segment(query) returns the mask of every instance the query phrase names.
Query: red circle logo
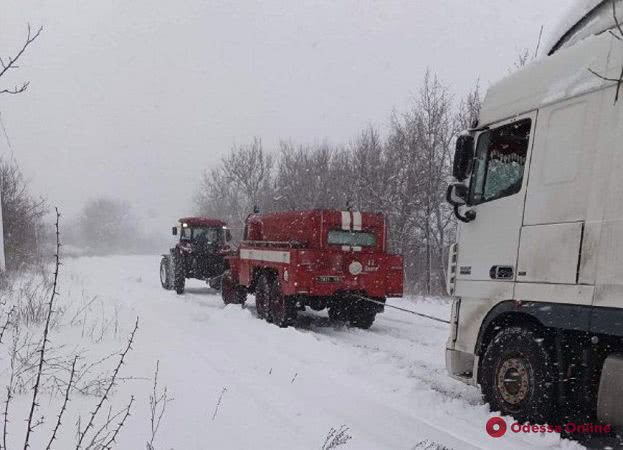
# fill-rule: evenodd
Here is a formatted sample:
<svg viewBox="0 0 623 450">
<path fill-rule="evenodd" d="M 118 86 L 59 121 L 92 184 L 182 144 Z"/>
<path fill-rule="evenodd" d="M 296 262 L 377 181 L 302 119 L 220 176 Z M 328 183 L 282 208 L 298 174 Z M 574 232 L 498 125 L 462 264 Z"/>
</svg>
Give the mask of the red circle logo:
<svg viewBox="0 0 623 450">
<path fill-rule="evenodd" d="M 487 422 L 486 426 L 486 430 L 489 435 L 494 438 L 500 438 L 506 433 L 507 429 L 507 425 L 505 421 L 502 417 L 491 417 Z"/>
</svg>

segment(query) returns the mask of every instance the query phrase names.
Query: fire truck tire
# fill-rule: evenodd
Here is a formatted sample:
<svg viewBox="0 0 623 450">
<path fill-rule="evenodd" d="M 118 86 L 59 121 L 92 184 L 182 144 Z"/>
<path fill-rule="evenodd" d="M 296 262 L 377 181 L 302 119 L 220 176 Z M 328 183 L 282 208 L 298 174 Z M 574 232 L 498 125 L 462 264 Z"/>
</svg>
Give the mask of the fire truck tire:
<svg viewBox="0 0 623 450">
<path fill-rule="evenodd" d="M 174 287 L 177 294 L 180 295 L 184 293 L 185 287 L 185 277 L 184 266 L 183 262 L 180 257 L 176 257 L 174 261 Z"/>
<path fill-rule="evenodd" d="M 343 305 L 337 305 L 329 307 L 328 312 L 329 317 L 332 321 L 341 322 L 345 322 L 349 320 L 349 316 L 348 311 Z"/>
<path fill-rule="evenodd" d="M 375 319 L 376 311 L 372 308 L 365 304 L 361 301 L 355 301 L 350 307 L 348 311 L 349 315 L 349 322 L 351 326 L 363 329 L 369 329 L 372 325 Z"/>
<path fill-rule="evenodd" d="M 223 300 L 225 304 L 244 304 L 246 300 L 246 289 L 242 286 L 237 284 L 233 278 L 230 271 L 226 271 L 222 276 L 221 287 L 221 293 Z"/>
<path fill-rule="evenodd" d="M 296 318 L 297 312 L 295 308 L 295 305 L 291 298 L 283 295 L 278 278 L 272 276 L 270 290 L 270 315 L 273 323 L 282 328 L 285 328 L 293 324 Z"/>
<path fill-rule="evenodd" d="M 173 287 L 172 277 L 170 263 L 170 259 L 166 256 L 161 259 L 160 268 L 160 279 L 162 287 L 167 290 L 171 290 Z"/>
<path fill-rule="evenodd" d="M 271 279 L 272 278 L 269 274 L 265 273 L 259 276 L 256 286 L 255 291 L 256 305 L 256 309 L 258 318 L 263 319 L 270 321 L 269 307 L 270 303 Z"/>
<path fill-rule="evenodd" d="M 485 401 L 488 402 L 492 411 L 499 411 L 504 415 L 510 415 L 521 422 L 543 423 L 552 418 L 556 401 L 556 389 L 554 363 L 549 346 L 543 332 L 533 327 L 514 326 L 502 330 L 492 338 L 481 361 L 481 372 L 480 381 Z"/>
</svg>

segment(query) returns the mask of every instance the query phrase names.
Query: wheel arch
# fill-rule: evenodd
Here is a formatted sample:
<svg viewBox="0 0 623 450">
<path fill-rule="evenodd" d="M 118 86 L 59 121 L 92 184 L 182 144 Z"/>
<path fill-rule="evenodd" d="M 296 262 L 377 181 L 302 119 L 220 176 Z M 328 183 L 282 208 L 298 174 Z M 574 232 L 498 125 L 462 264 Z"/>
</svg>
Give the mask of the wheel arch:
<svg viewBox="0 0 623 450">
<path fill-rule="evenodd" d="M 542 329 L 548 328 L 543 321 L 533 309 L 525 310 L 520 302 L 512 300 L 500 302 L 489 311 L 482 323 L 479 332 L 474 351 L 475 355 L 480 356 L 484 353 L 490 341 L 499 329 L 512 326 L 517 326 L 534 327 Z"/>
</svg>

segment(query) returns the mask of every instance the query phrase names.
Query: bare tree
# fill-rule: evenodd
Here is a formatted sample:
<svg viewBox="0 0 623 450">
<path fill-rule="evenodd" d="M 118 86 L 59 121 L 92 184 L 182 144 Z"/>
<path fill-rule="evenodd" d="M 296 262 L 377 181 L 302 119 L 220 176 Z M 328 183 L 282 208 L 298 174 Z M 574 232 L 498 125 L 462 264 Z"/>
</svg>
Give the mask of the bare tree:
<svg viewBox="0 0 623 450">
<path fill-rule="evenodd" d="M 266 211 L 272 209 L 273 193 L 272 184 L 273 156 L 265 152 L 260 139 L 256 137 L 251 144 L 232 147 L 229 155 L 222 159 L 221 164 L 216 168 L 204 174 L 201 185 L 195 197 L 195 204 L 201 214 L 224 218 L 232 226 L 239 237 L 245 218 L 256 208 Z"/>
<path fill-rule="evenodd" d="M 39 36 L 43 30 L 42 26 L 33 34 L 30 24 L 27 25 L 27 36 L 24 43 L 14 56 L 9 56 L 4 58 L 0 57 L 0 79 L 9 73 L 9 71 L 19 68 L 17 64 L 21 56 L 25 53 L 27 49 Z M 0 94 L 18 94 L 26 91 L 29 85 L 29 81 L 25 81 L 21 85 L 17 85 L 12 88 L 0 88 Z"/>
<path fill-rule="evenodd" d="M 43 226 L 43 218 L 47 212 L 46 201 L 41 198 L 37 199 L 30 194 L 28 185 L 15 160 L 0 159 L 0 192 L 2 211 L 5 250 L 7 261 L 7 268 L 15 270 L 26 264 L 36 261 L 42 244 Z"/>
</svg>

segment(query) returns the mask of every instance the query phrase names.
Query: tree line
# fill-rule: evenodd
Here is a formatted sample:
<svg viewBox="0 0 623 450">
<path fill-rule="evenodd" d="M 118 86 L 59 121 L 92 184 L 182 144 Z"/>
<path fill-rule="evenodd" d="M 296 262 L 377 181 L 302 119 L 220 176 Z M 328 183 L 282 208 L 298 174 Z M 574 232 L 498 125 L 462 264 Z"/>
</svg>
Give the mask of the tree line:
<svg viewBox="0 0 623 450">
<path fill-rule="evenodd" d="M 308 145 L 282 141 L 277 149 L 266 150 L 258 137 L 248 144 L 233 146 L 219 164 L 204 173 L 195 198 L 196 213 L 223 218 L 227 221 L 239 238 L 246 216 L 256 208 L 263 212 L 317 208 L 332 208 L 343 209 L 348 205 L 359 210 L 385 213 L 390 229 L 390 249 L 404 256 L 407 290 L 429 294 L 444 292 L 447 248 L 453 240 L 456 224 L 451 210 L 445 202 L 445 192 L 450 176 L 454 140 L 460 131 L 469 127 L 478 116 L 480 101 L 478 85 L 463 100 L 455 101 L 448 87 L 434 74 L 427 70 L 420 88 L 406 111 L 392 113 L 385 136 L 372 126 L 365 129 L 349 143 L 344 145 L 317 144 Z"/>
</svg>

